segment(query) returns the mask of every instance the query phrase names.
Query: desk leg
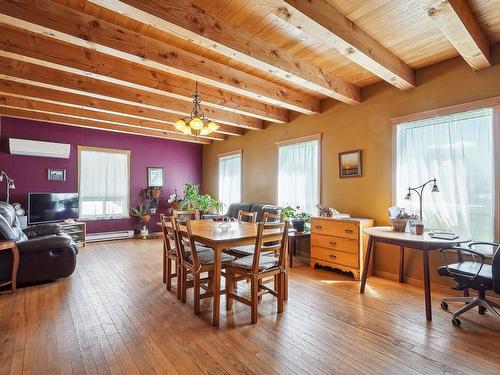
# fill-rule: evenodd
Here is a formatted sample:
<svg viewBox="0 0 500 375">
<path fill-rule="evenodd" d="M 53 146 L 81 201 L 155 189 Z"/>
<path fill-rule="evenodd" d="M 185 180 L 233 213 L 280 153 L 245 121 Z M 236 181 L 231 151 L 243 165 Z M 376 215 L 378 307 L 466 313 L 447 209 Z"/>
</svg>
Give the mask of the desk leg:
<svg viewBox="0 0 500 375">
<path fill-rule="evenodd" d="M 364 266 L 362 274 L 360 289 L 360 293 L 364 293 L 367 276 L 370 263 L 371 253 L 372 253 L 372 249 L 374 246 L 374 242 L 371 235 L 369 238 L 367 246 L 367 251 L 365 255 L 365 259 Z"/>
<path fill-rule="evenodd" d="M 428 250 L 422 250 L 423 261 L 424 283 L 425 299 L 426 318 L 429 322 L 432 320 L 431 301 L 430 277 L 429 270 L 429 254 Z"/>
<path fill-rule="evenodd" d="M 295 250 L 295 241 L 293 238 L 289 237 L 288 240 L 288 249 L 289 263 L 289 267 L 292 268 L 293 268 L 293 258 Z"/>
<path fill-rule="evenodd" d="M 404 246 L 401 246 L 400 249 L 400 253 L 399 272 L 399 283 L 403 283 L 404 281 L 404 260 L 405 250 Z"/>
<path fill-rule="evenodd" d="M 212 285 L 213 295 L 213 326 L 217 327 L 219 326 L 220 312 L 220 299 L 221 277 L 221 258 L 222 248 L 218 247 L 214 247 L 214 269 Z"/>
<path fill-rule="evenodd" d="M 11 249 L 13 258 L 12 275 L 12 283 L 11 285 L 13 294 L 14 293 L 16 293 L 17 289 L 17 275 L 19 264 L 19 253 L 18 249 L 16 245 L 13 245 L 15 246 Z"/>
</svg>

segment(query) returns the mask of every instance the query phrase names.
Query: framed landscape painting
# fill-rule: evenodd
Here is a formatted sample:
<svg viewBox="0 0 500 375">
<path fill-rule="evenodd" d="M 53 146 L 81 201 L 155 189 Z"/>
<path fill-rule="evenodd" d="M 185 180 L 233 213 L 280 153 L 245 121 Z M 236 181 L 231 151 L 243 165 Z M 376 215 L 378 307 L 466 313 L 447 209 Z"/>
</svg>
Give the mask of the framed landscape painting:
<svg viewBox="0 0 500 375">
<path fill-rule="evenodd" d="M 353 150 L 355 151 L 350 151 L 339 153 L 339 178 L 356 177 L 362 177 L 362 150 Z"/>
</svg>

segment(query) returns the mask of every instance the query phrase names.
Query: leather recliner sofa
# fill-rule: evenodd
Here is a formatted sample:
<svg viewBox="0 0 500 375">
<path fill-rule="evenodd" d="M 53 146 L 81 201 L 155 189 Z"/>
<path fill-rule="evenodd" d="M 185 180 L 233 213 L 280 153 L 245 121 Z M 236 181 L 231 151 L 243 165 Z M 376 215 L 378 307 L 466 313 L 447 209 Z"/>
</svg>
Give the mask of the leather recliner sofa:
<svg viewBox="0 0 500 375">
<path fill-rule="evenodd" d="M 53 280 L 70 276 L 75 271 L 78 248 L 70 236 L 64 233 L 60 225 L 56 224 L 41 224 L 28 227 L 23 231 L 11 205 L 5 202 L 0 202 L 0 241 L 16 241 L 20 257 L 17 279 L 17 284 L 26 284 Z M 0 279 L 10 279 L 12 267 L 12 254 L 8 251 L 0 252 Z"/>
<path fill-rule="evenodd" d="M 237 218 L 240 210 L 248 212 L 257 212 L 257 222 L 262 222 L 263 220 L 264 213 L 267 212 L 274 214 L 281 214 L 281 209 L 279 206 L 262 203 L 250 202 L 243 202 L 241 203 L 234 203 L 230 205 L 227 212 L 224 216 L 227 216 L 233 218 Z M 209 219 L 219 215 L 203 215 L 203 219 Z"/>
</svg>

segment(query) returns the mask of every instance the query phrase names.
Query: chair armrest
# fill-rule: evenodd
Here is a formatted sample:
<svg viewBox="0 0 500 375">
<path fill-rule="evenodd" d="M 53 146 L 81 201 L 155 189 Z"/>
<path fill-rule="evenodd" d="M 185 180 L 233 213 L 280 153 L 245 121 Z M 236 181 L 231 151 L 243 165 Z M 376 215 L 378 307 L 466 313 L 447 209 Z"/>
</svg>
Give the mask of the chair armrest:
<svg viewBox="0 0 500 375">
<path fill-rule="evenodd" d="M 23 230 L 23 231 L 27 236 L 30 239 L 53 234 L 57 235 L 65 232 L 59 224 L 55 223 L 49 223 L 47 224 L 40 224 L 31 226 Z"/>
<path fill-rule="evenodd" d="M 39 252 L 50 251 L 72 245 L 72 240 L 70 236 L 64 235 L 46 235 L 48 236 L 38 237 L 17 243 L 20 253 L 35 253 Z"/>
<path fill-rule="evenodd" d="M 482 254 L 469 248 L 467 248 L 456 246 L 456 247 L 441 249 L 440 252 L 443 263 L 448 273 L 458 276 L 466 278 L 472 280 L 476 279 L 480 272 L 484 264 L 486 257 Z M 448 267 L 451 263 L 448 262 L 447 253 L 452 253 L 457 254 L 460 260 L 463 252 L 472 256 L 475 262 L 480 263 L 476 261 L 476 257 L 479 257 L 481 259 L 481 263 L 475 275 L 471 277 L 459 272 L 455 272 Z"/>
</svg>

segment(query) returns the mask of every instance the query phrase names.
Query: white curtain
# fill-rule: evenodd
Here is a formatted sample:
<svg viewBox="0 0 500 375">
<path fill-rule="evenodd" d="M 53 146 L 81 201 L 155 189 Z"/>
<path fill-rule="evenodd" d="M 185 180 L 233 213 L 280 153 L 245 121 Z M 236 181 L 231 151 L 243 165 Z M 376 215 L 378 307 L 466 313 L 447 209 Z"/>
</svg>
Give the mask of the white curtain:
<svg viewBox="0 0 500 375">
<path fill-rule="evenodd" d="M 494 240 L 494 164 L 492 109 L 481 109 L 472 111 L 399 124 L 397 130 L 397 205 L 405 208 L 409 211 L 418 215 L 419 209 L 419 196 L 413 192 L 411 201 L 404 199 L 409 187 L 414 187 L 436 177 L 440 193 L 431 193 L 432 184 L 425 189 L 423 200 L 423 220 L 427 228 L 451 230 L 466 235 L 471 235 L 474 240 Z"/>
<path fill-rule="evenodd" d="M 230 204 L 241 202 L 241 154 L 235 154 L 237 155 L 224 156 L 219 158 L 219 199 L 222 203 L 222 212 L 226 212 Z"/>
<path fill-rule="evenodd" d="M 80 166 L 79 171 L 80 217 L 86 219 L 97 219 L 129 217 L 129 153 L 124 152 L 85 150 L 79 150 L 79 154 Z"/>
<path fill-rule="evenodd" d="M 299 206 L 303 210 L 311 214 L 317 214 L 317 210 L 315 206 L 319 203 L 318 189 L 319 185 L 318 162 L 319 140 L 308 141 L 279 146 L 278 175 L 278 204 L 281 206 L 290 206 L 294 207 Z"/>
</svg>

